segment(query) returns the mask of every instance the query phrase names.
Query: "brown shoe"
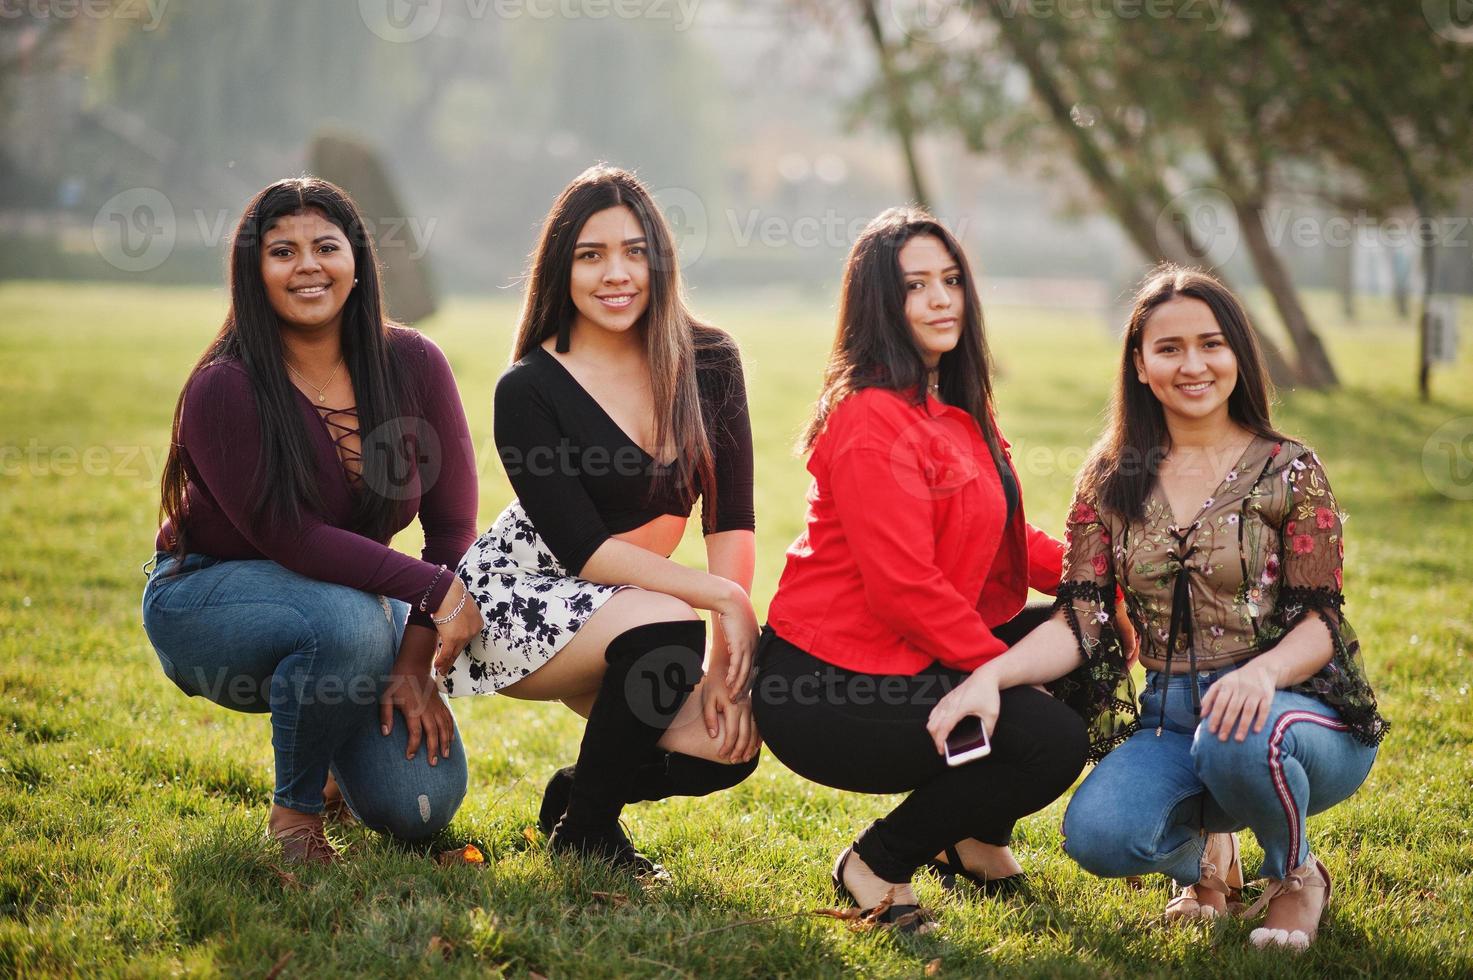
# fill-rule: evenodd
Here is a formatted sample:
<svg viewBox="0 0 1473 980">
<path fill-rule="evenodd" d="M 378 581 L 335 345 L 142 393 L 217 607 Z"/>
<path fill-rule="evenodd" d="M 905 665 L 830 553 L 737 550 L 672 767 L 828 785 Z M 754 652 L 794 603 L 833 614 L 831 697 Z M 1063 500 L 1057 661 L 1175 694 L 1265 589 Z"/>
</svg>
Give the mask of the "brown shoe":
<svg viewBox="0 0 1473 980">
<path fill-rule="evenodd" d="M 339 854 L 325 835 L 322 815 L 302 813 L 274 806 L 268 824 L 268 836 L 281 845 L 284 859 L 289 862 L 311 864 L 329 864 L 339 859 Z"/>
<path fill-rule="evenodd" d="M 1196 884 L 1183 887 L 1168 903 L 1164 911 L 1164 918 L 1169 923 L 1214 919 L 1225 912 L 1203 902 L 1204 892 L 1209 891 L 1221 894 L 1229 908 L 1240 895 L 1244 883 L 1237 837 L 1231 833 L 1208 833 L 1201 862 L 1201 878 Z"/>
<path fill-rule="evenodd" d="M 284 860 L 292 863 L 315 864 L 330 864 L 340 859 L 340 854 L 328 840 L 320 828 L 301 827 L 287 832 L 283 835 L 274 837 L 281 845 Z"/>
</svg>

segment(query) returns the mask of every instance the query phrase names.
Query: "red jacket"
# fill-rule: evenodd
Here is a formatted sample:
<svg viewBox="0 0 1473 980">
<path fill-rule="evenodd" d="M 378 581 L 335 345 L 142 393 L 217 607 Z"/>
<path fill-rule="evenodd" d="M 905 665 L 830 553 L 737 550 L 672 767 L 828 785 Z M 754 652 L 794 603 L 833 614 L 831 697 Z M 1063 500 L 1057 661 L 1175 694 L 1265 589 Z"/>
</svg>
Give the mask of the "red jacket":
<svg viewBox="0 0 1473 980">
<path fill-rule="evenodd" d="M 934 663 L 969 671 L 1006 650 L 990 631 L 1022 610 L 1029 586 L 1054 595 L 1062 575 L 1063 544 L 1025 523 L 1021 501 L 1005 531 L 1006 503 L 999 476 L 978 425 L 967 412 L 929 397 L 924 405 L 914 405 L 898 392 L 871 387 L 851 395 L 832 411 L 807 463 L 814 479 L 807 496 L 806 529 L 788 550 L 786 564 L 767 621 L 782 638 L 820 659 L 855 672 L 913 675 Z"/>
</svg>

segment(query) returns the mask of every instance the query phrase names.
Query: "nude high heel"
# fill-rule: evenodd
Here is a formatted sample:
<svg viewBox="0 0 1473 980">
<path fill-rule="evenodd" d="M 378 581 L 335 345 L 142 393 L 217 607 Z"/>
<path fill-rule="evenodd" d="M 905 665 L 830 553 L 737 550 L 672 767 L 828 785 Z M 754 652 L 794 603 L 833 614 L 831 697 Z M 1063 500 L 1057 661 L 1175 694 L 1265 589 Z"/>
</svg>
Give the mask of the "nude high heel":
<svg viewBox="0 0 1473 980">
<path fill-rule="evenodd" d="M 1250 918 L 1269 906 L 1276 897 L 1311 888 L 1324 889 L 1324 900 L 1315 923 L 1308 931 L 1261 927 L 1253 930 L 1249 938 L 1253 946 L 1260 948 L 1278 947 L 1297 952 L 1305 950 L 1313 943 L 1330 903 L 1332 892 L 1331 878 L 1323 863 L 1311 854 L 1301 866 L 1293 870 L 1283 879 L 1267 879 L 1267 884 L 1259 898 L 1243 915 Z"/>
<path fill-rule="evenodd" d="M 1241 893 L 1244 884 L 1237 836 L 1232 833 L 1208 833 L 1201 863 L 1201 878 L 1196 884 L 1182 887 L 1168 903 L 1164 911 L 1164 919 L 1169 923 L 1199 920 L 1210 921 L 1220 914 L 1216 908 L 1202 902 L 1202 890 L 1210 890 L 1226 896 L 1229 908 Z"/>
</svg>

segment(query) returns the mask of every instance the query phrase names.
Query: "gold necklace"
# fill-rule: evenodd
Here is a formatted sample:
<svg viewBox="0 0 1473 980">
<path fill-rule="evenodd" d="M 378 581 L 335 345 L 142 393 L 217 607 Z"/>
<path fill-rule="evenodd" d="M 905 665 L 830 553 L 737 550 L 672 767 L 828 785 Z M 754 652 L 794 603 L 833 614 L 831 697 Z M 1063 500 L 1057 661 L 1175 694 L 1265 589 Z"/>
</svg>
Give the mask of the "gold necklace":
<svg viewBox="0 0 1473 980">
<path fill-rule="evenodd" d="M 325 389 L 331 385 L 343 363 L 344 359 L 342 355 L 325 383 L 320 387 L 313 384 L 291 365 L 289 360 L 284 359 L 288 370 L 309 387 L 313 388 L 317 393 L 317 399 L 319 403 L 325 402 Z"/>
</svg>

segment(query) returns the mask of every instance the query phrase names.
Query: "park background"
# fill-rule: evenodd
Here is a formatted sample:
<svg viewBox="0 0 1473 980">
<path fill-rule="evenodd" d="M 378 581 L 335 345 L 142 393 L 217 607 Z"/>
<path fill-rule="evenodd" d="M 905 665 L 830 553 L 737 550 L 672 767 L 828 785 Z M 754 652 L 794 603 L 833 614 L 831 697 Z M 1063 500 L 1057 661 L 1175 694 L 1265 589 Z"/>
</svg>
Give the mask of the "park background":
<svg viewBox="0 0 1473 980">
<path fill-rule="evenodd" d="M 1473 972 L 1473 708 L 1473 390 L 1473 355 L 1457 334 L 1473 313 L 1473 27 L 1459 3 L 997 0 L 975 3 L 844 0 L 345 0 L 232 4 L 219 0 L 6 0 L 0 4 L 0 723 L 0 968 L 7 974 L 303 975 L 330 969 L 384 974 L 751 975 L 1455 975 Z M 673 870 L 675 884 L 645 893 L 591 870 L 550 863 L 531 824 L 545 775 L 573 758 L 580 725 L 562 708 L 486 698 L 454 702 L 471 760 L 468 801 L 433 852 L 475 843 L 488 862 L 451 868 L 349 829 L 349 861 L 329 871 L 286 871 L 261 840 L 271 775 L 267 722 L 182 697 L 160 673 L 137 616 L 172 408 L 184 376 L 225 312 L 222 262 L 239 208 L 264 183 L 321 165 L 372 205 L 395 308 L 448 352 L 479 449 L 482 525 L 511 497 L 490 442 L 490 391 L 510 352 L 523 265 L 540 217 L 565 181 L 599 158 L 638 170 L 673 219 L 694 307 L 734 335 L 745 353 L 756 443 L 760 615 L 800 526 L 807 475 L 791 447 L 817 393 L 843 257 L 858 228 L 885 205 L 924 200 L 959 234 L 980 278 L 1002 416 L 1035 525 L 1060 534 L 1072 480 L 1102 420 L 1130 288 L 1158 257 L 1213 267 L 1241 292 L 1278 357 L 1278 423 L 1317 446 L 1347 512 L 1347 605 L 1393 730 L 1365 788 L 1309 827 L 1336 880 L 1335 900 L 1315 949 L 1292 963 L 1246 949 L 1246 925 L 1165 931 L 1157 923 L 1168 885 L 1093 880 L 1059 851 L 1061 801 L 1021 824 L 1016 850 L 1036 879 L 1029 901 L 953 900 L 922 876 L 921 898 L 941 911 L 946 929 L 921 940 L 855 932 L 822 916 L 831 857 L 887 803 L 805 784 L 768 755 L 752 780 L 716 798 L 636 806 L 625 816 L 638 843 Z M 677 556 L 701 560 L 694 530 Z"/>
</svg>

